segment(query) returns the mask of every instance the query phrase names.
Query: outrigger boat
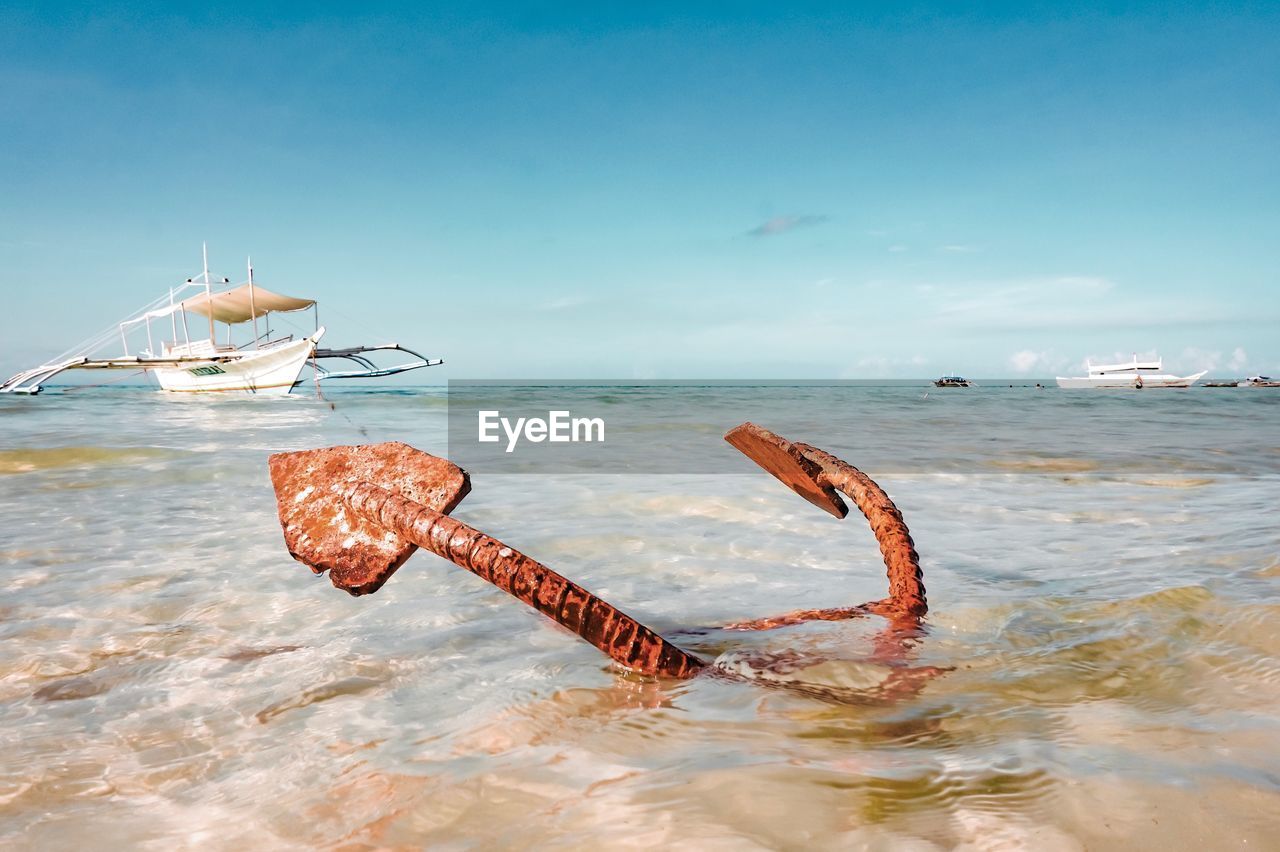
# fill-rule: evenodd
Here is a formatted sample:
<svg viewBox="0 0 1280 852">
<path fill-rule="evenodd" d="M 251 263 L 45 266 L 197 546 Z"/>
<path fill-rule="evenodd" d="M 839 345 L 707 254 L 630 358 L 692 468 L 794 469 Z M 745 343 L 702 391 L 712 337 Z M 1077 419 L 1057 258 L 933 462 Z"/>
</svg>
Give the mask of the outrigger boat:
<svg viewBox="0 0 1280 852">
<path fill-rule="evenodd" d="M 1177 376 L 1163 372 L 1162 360 L 1139 362 L 1135 353 L 1132 362 L 1106 365 L 1096 365 L 1086 361 L 1088 377 L 1056 377 L 1059 388 L 1097 388 L 1120 389 L 1167 388 L 1190 388 L 1209 371 L 1204 370 L 1189 376 Z"/>
<path fill-rule="evenodd" d="M 233 286 L 228 278 L 211 278 L 205 249 L 203 274 L 183 283 L 133 314 L 47 363 L 20 372 L 0 384 L 0 393 L 37 394 L 51 378 L 68 370 L 140 370 L 153 374 L 162 390 L 177 392 L 241 392 L 264 395 L 286 395 L 301 382 L 299 377 L 307 364 L 313 368 L 315 380 L 385 377 L 442 363 L 394 343 L 334 349 L 317 348 L 326 329 L 318 323 L 317 301 L 281 295 L 256 285 L 250 261 L 247 281 Z M 293 334 L 272 337 L 271 314 L 298 312 L 312 310 L 315 331 L 297 340 Z M 369 353 L 398 350 L 415 359 L 386 367 L 376 366 Z M 208 337 L 193 337 L 188 321 L 192 313 L 207 320 Z M 233 329 L 252 325 L 252 340 L 233 344 Z M 171 340 L 161 340 L 158 350 L 153 341 L 153 322 L 171 333 Z M 139 337 L 145 328 L 146 345 L 130 355 L 129 338 Z M 118 342 L 124 354 L 103 358 L 94 356 Z M 331 369 L 320 362 L 345 361 L 352 369 Z M 214 323 L 226 325 L 226 332 L 220 340 Z M 186 290 L 200 287 L 205 292 L 186 296 Z M 259 335 L 259 320 L 266 331 Z"/>
</svg>

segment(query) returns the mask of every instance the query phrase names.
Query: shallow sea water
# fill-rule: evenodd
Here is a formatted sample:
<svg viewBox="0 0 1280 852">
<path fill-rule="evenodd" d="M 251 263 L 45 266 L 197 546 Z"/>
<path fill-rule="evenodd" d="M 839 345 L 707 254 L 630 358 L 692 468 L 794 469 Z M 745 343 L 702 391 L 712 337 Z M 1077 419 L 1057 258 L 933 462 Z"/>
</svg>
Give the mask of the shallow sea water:
<svg viewBox="0 0 1280 852">
<path fill-rule="evenodd" d="M 942 472 L 870 470 L 900 505 L 920 551 L 931 605 L 926 634 L 911 641 L 905 684 L 881 658 L 884 624 L 876 618 L 737 634 L 714 625 L 801 608 L 849 605 L 884 596 L 883 564 L 864 521 L 824 516 L 764 475 L 479 475 L 455 515 L 543 561 L 718 665 L 715 672 L 684 682 L 652 681 L 615 671 L 598 652 L 491 586 L 429 554 L 418 553 L 379 594 L 354 600 L 291 560 L 283 547 L 265 462 L 274 450 L 391 439 L 445 452 L 445 398 L 439 389 L 348 391 L 276 400 L 177 398 L 149 390 L 106 389 L 0 401 L 0 844 L 6 848 L 437 848 L 1126 849 L 1275 848 L 1280 816 L 1280 449 L 1249 425 L 1277 421 L 1280 396 L 1202 390 L 1144 397 L 1134 422 L 1190 411 L 1240 420 L 1239 445 L 1223 446 L 1210 463 L 1112 473 L 1075 458 L 984 444 L 963 449 L 978 464 Z M 904 388 L 883 390 L 885 406 L 926 406 L 931 415 L 990 402 Z M 1051 407 L 1070 394 L 1009 389 L 998 405 Z M 791 436 L 860 459 L 819 432 Z"/>
</svg>

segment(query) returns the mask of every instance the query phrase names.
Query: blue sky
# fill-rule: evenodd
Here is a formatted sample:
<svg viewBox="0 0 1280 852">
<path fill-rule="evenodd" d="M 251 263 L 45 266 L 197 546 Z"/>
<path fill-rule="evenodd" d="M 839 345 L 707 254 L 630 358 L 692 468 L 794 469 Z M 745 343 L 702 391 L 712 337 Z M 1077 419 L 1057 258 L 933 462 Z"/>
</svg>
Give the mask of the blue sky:
<svg viewBox="0 0 1280 852">
<path fill-rule="evenodd" d="M 1280 14 L 1274 6 L 1073 6 L 862 7 L 858 12 L 783 4 L 723 4 L 717 8 L 540 4 L 482 8 L 233 6 L 184 12 L 173 6 L 0 8 L 0 373 L 53 354 L 199 270 L 200 241 L 208 240 L 214 271 L 237 278 L 251 253 L 260 284 L 318 299 L 334 345 L 395 339 L 447 360 L 430 378 L 876 378 L 962 374 L 1041 377 L 1075 369 L 1085 357 L 1158 351 L 1174 369 L 1280 373 L 1280 156 Z"/>
</svg>

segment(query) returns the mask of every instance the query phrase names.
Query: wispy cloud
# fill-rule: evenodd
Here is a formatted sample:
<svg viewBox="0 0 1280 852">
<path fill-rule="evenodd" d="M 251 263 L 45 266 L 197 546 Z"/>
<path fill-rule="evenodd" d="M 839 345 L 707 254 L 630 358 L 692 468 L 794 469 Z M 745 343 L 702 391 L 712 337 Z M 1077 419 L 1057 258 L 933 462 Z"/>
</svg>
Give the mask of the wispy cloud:
<svg viewBox="0 0 1280 852">
<path fill-rule="evenodd" d="M 880 378 L 903 372 L 903 369 L 913 370 L 929 363 L 928 358 L 921 354 L 915 354 L 910 356 L 895 356 L 873 355 L 865 356 L 857 359 L 852 368 L 843 370 L 840 375 L 841 379 Z"/>
<path fill-rule="evenodd" d="M 1034 371 L 1046 375 L 1062 369 L 1067 363 L 1068 359 L 1051 352 L 1026 349 L 1014 353 L 1008 357 L 1008 365 L 1016 374 L 1025 375 Z"/>
<path fill-rule="evenodd" d="M 774 217 L 748 231 L 747 235 L 755 237 L 775 236 L 801 228 L 822 224 L 829 221 L 829 216 L 815 214 L 806 214 L 802 215 L 791 215 Z"/>
<path fill-rule="evenodd" d="M 1111 280 L 1096 276 L 1066 275 L 1057 277 L 1051 280 L 1057 285 L 1065 288 L 1088 292 L 1106 292 L 1114 289 L 1115 285 Z"/>
<path fill-rule="evenodd" d="M 1179 356 L 1174 359 L 1174 365 L 1180 370 L 1191 368 L 1195 370 L 1203 370 L 1218 371 L 1223 365 L 1223 356 L 1220 350 L 1207 350 L 1192 346 L 1184 348 Z M 1228 366 L 1233 371 L 1239 368 L 1235 366 Z"/>
<path fill-rule="evenodd" d="M 951 253 L 976 253 L 982 250 L 977 247 L 963 244 L 947 244 L 939 247 L 940 251 Z"/>
<path fill-rule="evenodd" d="M 575 295 L 568 295 L 555 298 L 542 302 L 534 306 L 536 310 L 548 312 L 563 311 L 581 307 L 589 304 L 593 301 L 585 296 Z"/>
<path fill-rule="evenodd" d="M 951 323 L 960 322 L 979 327 L 1028 329 L 1032 328 L 1068 326 L 1087 321 L 1096 326 L 1107 321 L 1110 316 L 1106 311 L 1099 313 L 1097 305 L 1116 287 L 1112 281 L 1097 276 L 1061 275 L 1057 276 L 1038 276 L 1000 281 L 941 284 L 928 295 L 934 319 Z M 1127 323 L 1143 313 L 1126 310 L 1123 317 Z"/>
</svg>

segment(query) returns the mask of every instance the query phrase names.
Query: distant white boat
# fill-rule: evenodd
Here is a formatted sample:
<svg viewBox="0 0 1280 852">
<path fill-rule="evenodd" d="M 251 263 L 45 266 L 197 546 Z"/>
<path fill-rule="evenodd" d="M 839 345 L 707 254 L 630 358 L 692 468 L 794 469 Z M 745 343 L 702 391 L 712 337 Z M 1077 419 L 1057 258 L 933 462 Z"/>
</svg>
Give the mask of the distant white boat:
<svg viewBox="0 0 1280 852">
<path fill-rule="evenodd" d="M 1189 388 L 1206 374 L 1208 369 L 1189 376 L 1177 376 L 1163 372 L 1162 360 L 1139 362 L 1135 353 L 1132 363 L 1097 365 L 1087 362 L 1088 377 L 1056 377 L 1059 388 L 1104 388 L 1127 389 L 1162 388 Z"/>
<path fill-rule="evenodd" d="M 296 340 L 293 334 L 273 337 L 270 314 L 315 310 L 316 301 L 281 295 L 256 285 L 250 263 L 247 282 L 216 291 L 209 272 L 206 250 L 203 274 L 169 290 L 168 294 L 45 364 L 24 370 L 0 384 L 0 393 L 38 394 L 44 383 L 67 370 L 128 370 L 152 373 L 163 390 L 177 392 L 238 392 L 265 395 L 285 395 L 300 383 L 301 370 L 310 365 L 317 380 L 382 377 L 443 363 L 440 359 L 428 359 L 395 343 L 337 349 L 316 348 L 326 329 L 316 321 L 313 332 Z M 371 361 L 368 353 L 393 350 L 404 352 L 415 360 L 381 368 Z M 198 316 L 197 328 L 207 320 L 208 337 L 193 337 L 188 321 L 190 313 Z M 233 329 L 252 325 L 252 339 L 233 343 Z M 129 340 L 145 330 L 145 346 L 130 355 Z M 321 363 L 337 359 L 354 366 L 354 370 L 330 370 Z M 153 323 L 158 325 L 161 336 L 168 330 L 173 338 L 153 343 Z M 118 344 L 123 354 L 95 358 L 100 351 Z M 188 288 L 203 288 L 203 293 L 182 297 Z M 227 326 L 220 340 L 214 322 Z M 260 318 L 266 330 L 259 335 Z M 218 286 L 231 284 L 224 277 Z"/>
</svg>

